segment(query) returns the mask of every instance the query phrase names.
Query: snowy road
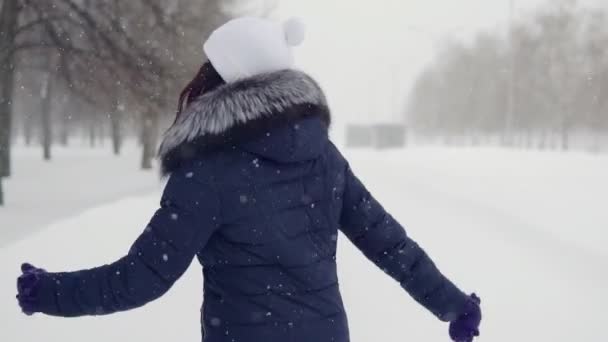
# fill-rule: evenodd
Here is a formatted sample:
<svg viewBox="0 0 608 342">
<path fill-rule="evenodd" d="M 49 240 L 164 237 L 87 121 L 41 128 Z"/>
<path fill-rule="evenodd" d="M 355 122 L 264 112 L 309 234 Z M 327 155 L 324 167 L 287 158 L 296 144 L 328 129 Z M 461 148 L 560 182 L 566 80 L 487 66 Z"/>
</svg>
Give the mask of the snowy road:
<svg viewBox="0 0 608 342">
<path fill-rule="evenodd" d="M 608 258 L 606 252 L 608 217 L 600 201 L 607 192 L 608 159 L 578 155 L 530 154 L 500 151 L 414 150 L 376 154 L 363 152 L 351 153 L 352 164 L 356 172 L 391 213 L 406 226 L 410 235 L 426 248 L 442 270 L 466 291 L 476 291 L 482 298 L 484 313 L 481 341 L 505 342 L 518 341 L 608 341 L 606 309 L 608 305 Z M 197 267 L 192 267 L 185 278 L 176 285 L 167 296 L 143 309 L 110 317 L 67 320 L 37 316 L 30 318 L 20 315 L 14 303 L 14 276 L 0 277 L 0 341 L 92 341 L 197 341 L 201 278 Z M 0 272 L 4 275 L 16 274 L 19 262 L 26 259 L 52 270 L 79 268 L 110 261 L 121 256 L 144 225 L 155 207 L 158 195 L 123 200 L 112 205 L 95 209 L 51 227 L 36 235 L 0 250 Z M 342 237 L 339 246 L 339 259 L 341 286 L 349 313 L 352 341 L 359 342 L 448 341 L 446 325 L 437 321 L 411 300 L 396 283 L 374 267 Z"/>
<path fill-rule="evenodd" d="M 126 144 L 120 157 L 113 156 L 109 147 L 92 149 L 88 147 L 55 148 L 52 162 L 43 162 L 39 147 L 28 148 L 19 146 L 14 149 L 13 176 L 5 181 L 6 205 L 0 212 L 0 247 L 24 237 L 54 222 L 74 215 L 88 208 L 120 199 L 125 196 L 142 195 L 159 188 L 159 179 L 157 171 L 141 172 L 138 166 L 139 150 L 132 144 Z"/>
<path fill-rule="evenodd" d="M 544 225 L 535 225 L 540 206 L 559 207 L 561 198 L 551 192 L 545 193 L 544 203 L 534 203 L 539 188 L 553 187 L 553 192 L 563 193 L 565 184 L 526 184 L 528 191 L 517 198 L 510 193 L 517 191 L 512 172 L 485 174 L 483 169 L 497 167 L 492 151 L 479 155 L 486 163 L 462 163 L 469 155 L 460 151 L 411 156 L 405 162 L 370 156 L 355 166 L 388 208 L 398 219 L 409 227 L 408 232 L 423 245 L 444 271 L 466 290 L 475 291 L 482 297 L 484 310 L 483 341 L 608 341 L 608 333 L 603 329 L 608 321 L 605 311 L 608 306 L 608 259 L 588 246 L 594 246 L 592 240 L 604 247 L 608 233 L 596 234 L 595 226 L 608 227 L 608 220 L 593 222 L 590 226 L 556 227 L 552 235 Z M 360 259 L 348 248 L 344 248 L 342 265 L 352 269 L 344 275 L 361 280 L 344 287 L 352 302 L 351 322 L 355 341 L 373 341 L 374 331 L 381 331 L 385 341 L 446 341 L 442 329 L 415 312 L 407 300 L 382 300 L 382 304 L 374 304 L 374 298 L 367 298 L 365 303 L 355 295 L 372 290 L 381 283 L 383 275 L 357 274 L 356 270 L 364 265 L 350 261 Z M 561 218 L 566 225 L 575 215 L 601 215 L 580 198 L 567 212 L 556 212 L 544 222 L 553 223 Z M 588 200 L 594 201 L 593 195 L 606 194 L 606 180 L 598 172 L 597 179 L 576 182 L 582 191 L 588 191 Z M 477 186 L 489 188 L 499 198 L 470 196 Z M 387 298 L 398 298 L 399 292 L 389 281 L 384 290 Z M 530 161 L 519 165 L 527 173 L 534 173 Z M 571 241 L 569 229 L 575 233 L 588 236 L 578 238 L 576 243 Z M 458 173 L 461 168 L 477 169 L 471 173 Z M 363 282 L 374 275 L 374 285 Z M 545 160 L 545 168 L 549 168 L 554 160 Z M 506 183 L 501 188 L 494 183 L 501 180 Z M 493 207 L 502 200 L 504 207 Z M 514 155 L 520 160 L 530 156 Z M 375 308 L 372 314 L 365 315 L 370 308 Z M 508 203 L 510 197 L 517 203 Z"/>
</svg>

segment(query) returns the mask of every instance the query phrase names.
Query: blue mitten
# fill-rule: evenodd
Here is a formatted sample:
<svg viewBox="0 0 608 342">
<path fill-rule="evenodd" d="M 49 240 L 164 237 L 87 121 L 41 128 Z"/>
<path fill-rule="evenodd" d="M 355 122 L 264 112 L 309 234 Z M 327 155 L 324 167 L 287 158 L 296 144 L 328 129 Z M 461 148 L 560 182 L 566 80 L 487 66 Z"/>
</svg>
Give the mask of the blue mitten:
<svg viewBox="0 0 608 342">
<path fill-rule="evenodd" d="M 462 314 L 455 320 L 450 323 L 449 334 L 453 341 L 458 342 L 472 342 L 475 336 L 479 336 L 479 327 L 481 320 L 480 298 L 473 294 L 472 294 L 469 299 Z"/>
<path fill-rule="evenodd" d="M 22 275 L 17 278 L 17 287 L 18 293 L 16 297 L 23 312 L 27 315 L 32 315 L 38 311 L 38 304 L 39 302 L 38 297 L 39 285 L 41 277 L 48 273 L 43 269 L 37 268 L 28 263 L 21 264 Z"/>
</svg>

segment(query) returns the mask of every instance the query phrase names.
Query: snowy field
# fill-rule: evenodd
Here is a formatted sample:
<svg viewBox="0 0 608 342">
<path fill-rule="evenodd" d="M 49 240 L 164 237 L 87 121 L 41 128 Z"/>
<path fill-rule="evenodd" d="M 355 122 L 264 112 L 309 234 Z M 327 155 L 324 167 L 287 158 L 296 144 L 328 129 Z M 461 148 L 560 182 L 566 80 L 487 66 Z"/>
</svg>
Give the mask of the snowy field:
<svg viewBox="0 0 608 342">
<path fill-rule="evenodd" d="M 566 154 L 506 151 L 494 149 L 450 149 L 417 148 L 383 153 L 361 151 L 349 153 L 354 169 L 388 210 L 407 227 L 410 234 L 423 245 L 445 273 L 466 291 L 475 291 L 481 296 L 484 315 L 480 341 L 504 342 L 519 341 L 582 341 L 597 342 L 608 341 L 607 323 L 608 293 L 608 209 L 608 157 L 571 153 Z M 72 319 L 60 319 L 41 316 L 27 317 L 20 314 L 14 296 L 19 263 L 28 261 L 52 271 L 78 269 L 112 261 L 126 253 L 132 241 L 144 227 L 157 204 L 159 190 L 151 190 L 145 195 L 126 198 L 80 212 L 87 204 L 52 203 L 54 198 L 61 199 L 63 188 L 74 188 L 72 184 L 56 184 L 51 188 L 35 188 L 31 191 L 49 192 L 26 208 L 31 216 L 46 215 L 50 207 L 74 212 L 72 216 L 0 249 L 0 342 L 78 341 L 199 341 L 199 313 L 202 281 L 198 265 L 194 265 L 186 275 L 165 297 L 139 310 L 107 317 Z M 342 290 L 349 315 L 352 342 L 449 341 L 447 327 L 415 304 L 394 281 L 373 266 L 341 236 L 338 257 Z M 138 182 L 141 173 L 118 172 L 111 176 L 105 166 L 100 173 L 87 175 L 88 182 L 103 182 L 112 201 L 121 196 L 110 188 Z M 144 187 L 155 187 L 156 181 L 142 182 Z"/>
<path fill-rule="evenodd" d="M 120 157 L 113 156 L 109 143 L 105 143 L 105 147 L 92 149 L 88 147 L 53 148 L 53 161 L 43 162 L 41 147 L 29 148 L 18 146 L 14 149 L 13 176 L 5 181 L 6 207 L 0 210 L 0 247 L 19 239 L 55 221 L 77 214 L 81 211 L 96 205 L 116 200 L 126 196 L 149 193 L 159 188 L 158 172 L 152 171 L 145 173 L 139 171 L 139 151 L 134 144 L 126 144 Z"/>
</svg>

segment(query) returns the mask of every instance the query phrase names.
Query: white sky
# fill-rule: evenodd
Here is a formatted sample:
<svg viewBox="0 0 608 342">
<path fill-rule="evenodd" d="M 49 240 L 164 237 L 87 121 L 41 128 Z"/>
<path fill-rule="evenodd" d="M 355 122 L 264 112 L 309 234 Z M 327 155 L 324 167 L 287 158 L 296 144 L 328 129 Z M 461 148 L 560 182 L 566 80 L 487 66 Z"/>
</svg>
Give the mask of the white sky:
<svg viewBox="0 0 608 342">
<path fill-rule="evenodd" d="M 505 30 L 509 14 L 509 0 L 280 0 L 282 17 L 297 16 L 303 18 L 307 25 L 307 39 L 298 52 L 298 59 L 302 68 L 308 71 L 319 80 L 328 93 L 336 118 L 340 121 L 348 116 L 348 121 L 388 120 L 398 118 L 405 105 L 407 93 L 416 75 L 432 57 L 438 46 L 446 39 L 466 39 L 472 37 L 474 33 L 483 30 Z M 559 0 L 515 0 L 516 6 L 515 16 L 523 16 L 542 4 Z M 607 7 L 608 0 L 581 0 L 584 5 L 594 4 Z"/>
</svg>

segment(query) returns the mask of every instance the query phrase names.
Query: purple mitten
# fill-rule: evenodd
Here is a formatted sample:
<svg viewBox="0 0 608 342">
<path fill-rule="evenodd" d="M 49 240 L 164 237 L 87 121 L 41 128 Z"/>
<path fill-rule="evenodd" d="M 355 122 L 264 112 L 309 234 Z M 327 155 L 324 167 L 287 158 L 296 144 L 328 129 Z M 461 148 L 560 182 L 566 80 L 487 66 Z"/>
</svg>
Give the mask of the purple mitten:
<svg viewBox="0 0 608 342">
<path fill-rule="evenodd" d="M 466 305 L 462 314 L 455 320 L 450 323 L 449 333 L 453 341 L 458 342 L 472 342 L 474 337 L 479 336 L 479 327 L 481 320 L 480 298 L 475 295 L 477 294 L 472 294 Z"/>
<path fill-rule="evenodd" d="M 48 273 L 43 269 L 37 268 L 28 263 L 21 264 L 22 275 L 17 278 L 17 287 L 18 293 L 16 297 L 23 312 L 27 315 L 32 315 L 37 312 L 38 302 L 37 296 L 38 292 L 38 286 L 42 275 Z"/>
</svg>

